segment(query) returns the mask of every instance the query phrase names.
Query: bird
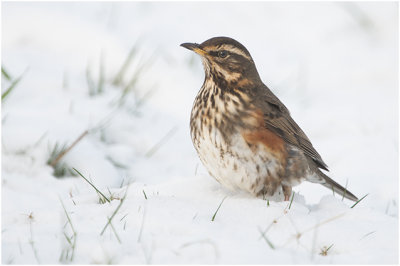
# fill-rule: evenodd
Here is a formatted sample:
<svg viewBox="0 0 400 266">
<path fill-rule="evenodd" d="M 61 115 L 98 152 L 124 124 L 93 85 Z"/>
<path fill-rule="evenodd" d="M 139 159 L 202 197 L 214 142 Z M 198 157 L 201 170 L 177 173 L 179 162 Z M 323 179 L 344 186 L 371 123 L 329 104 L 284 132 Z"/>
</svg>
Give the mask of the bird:
<svg viewBox="0 0 400 266">
<path fill-rule="evenodd" d="M 211 175 L 222 185 L 231 190 L 245 191 L 256 197 L 269 197 L 279 194 L 283 194 L 283 200 L 288 201 L 292 194 L 292 187 L 298 185 L 304 181 L 320 184 L 353 201 L 359 200 L 356 196 L 332 179 L 321 170 L 329 171 L 328 167 L 303 131 L 293 119 L 288 109 L 262 81 L 249 51 L 240 42 L 228 37 L 214 37 L 199 44 L 195 43 L 182 43 L 181 46 L 192 51 L 200 56 L 204 67 L 205 79 L 193 103 L 190 118 L 190 134 L 194 146 L 202 163 Z"/>
</svg>

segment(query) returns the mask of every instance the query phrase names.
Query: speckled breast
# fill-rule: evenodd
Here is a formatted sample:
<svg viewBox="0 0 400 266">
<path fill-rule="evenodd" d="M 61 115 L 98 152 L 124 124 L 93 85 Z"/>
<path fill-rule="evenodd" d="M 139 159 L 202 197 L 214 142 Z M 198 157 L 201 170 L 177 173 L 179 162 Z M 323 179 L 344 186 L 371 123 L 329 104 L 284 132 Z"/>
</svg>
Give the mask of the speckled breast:
<svg viewBox="0 0 400 266">
<path fill-rule="evenodd" d="M 209 87 L 207 91 L 202 88 L 196 98 L 193 106 L 190 124 L 192 141 L 202 162 L 209 172 L 215 179 L 228 188 L 234 190 L 238 189 L 247 191 L 255 195 L 259 195 L 262 193 L 273 194 L 280 184 L 280 180 L 279 175 L 282 175 L 283 167 L 277 155 L 273 153 L 261 143 L 250 143 L 244 136 L 250 132 L 254 132 L 259 126 L 251 106 L 244 106 L 239 102 L 244 100 L 240 98 L 245 96 L 223 93 L 214 87 Z"/>
</svg>

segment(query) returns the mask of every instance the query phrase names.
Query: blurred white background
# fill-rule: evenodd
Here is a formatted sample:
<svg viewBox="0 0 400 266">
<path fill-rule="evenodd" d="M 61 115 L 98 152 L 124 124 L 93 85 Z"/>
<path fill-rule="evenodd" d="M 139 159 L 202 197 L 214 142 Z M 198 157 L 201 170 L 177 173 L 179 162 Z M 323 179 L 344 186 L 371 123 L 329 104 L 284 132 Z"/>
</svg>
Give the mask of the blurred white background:
<svg viewBox="0 0 400 266">
<path fill-rule="evenodd" d="M 189 191 L 182 202 L 171 202 L 170 207 L 189 208 L 192 204 L 180 206 L 187 199 L 216 199 L 209 204 L 210 213 L 224 195 L 231 195 L 212 179 L 201 165 L 192 146 L 189 133 L 189 116 L 194 97 L 205 79 L 200 59 L 180 46 L 184 42 L 202 42 L 214 36 L 230 36 L 246 46 L 255 61 L 262 79 L 290 110 L 292 115 L 305 132 L 330 168 L 330 176 L 360 197 L 369 194 L 362 203 L 369 210 L 379 213 L 397 225 L 398 201 L 398 4 L 394 2 L 175 2 L 67 2 L 17 3 L 7 2 L 2 4 L 2 68 L 11 78 L 2 77 L 2 94 L 21 76 L 20 80 L 2 102 L 2 191 L 3 263 L 57 262 L 60 247 L 50 247 L 44 242 L 52 239 L 50 235 L 60 231 L 58 219 L 51 219 L 55 212 L 58 218 L 61 207 L 58 197 L 66 201 L 72 196 L 97 195 L 79 178 L 69 178 L 73 172 L 66 171 L 60 179 L 53 178 L 53 168 L 46 164 L 55 145 L 70 144 L 84 131 L 96 127 L 106 117 L 113 117 L 106 126 L 85 136 L 62 160 L 64 167 L 78 169 L 105 191 L 119 188 L 130 181 L 156 192 L 161 184 L 173 195 Z M 38 224 L 37 254 L 18 251 L 21 241 L 25 250 L 30 250 L 26 226 L 20 213 L 40 213 L 52 226 L 46 229 Z M 302 184 L 293 189 L 305 198 L 297 203 L 311 209 L 325 196 L 333 194 L 320 185 Z M 379 263 L 384 256 L 392 264 L 397 255 L 390 250 L 383 256 L 371 253 L 372 245 L 362 250 L 365 261 Z M 182 260 L 160 255 L 158 262 L 202 262 L 200 253 L 194 251 L 193 255 L 182 256 Z M 338 257 L 319 262 L 359 263 L 354 254 L 338 251 Z M 130 254 L 124 246 L 117 257 L 116 262 L 141 263 L 136 254 Z M 235 261 L 262 263 L 265 255 L 247 257 L 239 252 Z M 380 239 L 385 243 L 397 242 L 397 227 L 386 228 L 393 235 L 391 240 L 384 233 Z M 132 60 L 119 83 L 115 80 L 133 48 Z M 92 259 L 83 258 L 83 248 L 76 258 L 78 263 L 95 263 L 99 252 L 95 251 Z M 300 250 L 288 263 L 310 262 Z M 230 254 L 222 252 L 217 262 L 229 263 Z M 80 206 L 83 215 L 97 208 Z M 244 206 L 250 210 L 254 202 L 247 198 Z M 279 254 L 269 262 L 281 263 Z M 181 243 L 161 234 L 159 238 Z M 57 249 L 51 254 L 42 254 L 50 248 Z M 194 225 L 186 224 L 181 227 L 189 230 Z M 187 189 L 188 184 L 200 189 Z M 231 243 L 241 244 L 230 238 Z"/>
</svg>

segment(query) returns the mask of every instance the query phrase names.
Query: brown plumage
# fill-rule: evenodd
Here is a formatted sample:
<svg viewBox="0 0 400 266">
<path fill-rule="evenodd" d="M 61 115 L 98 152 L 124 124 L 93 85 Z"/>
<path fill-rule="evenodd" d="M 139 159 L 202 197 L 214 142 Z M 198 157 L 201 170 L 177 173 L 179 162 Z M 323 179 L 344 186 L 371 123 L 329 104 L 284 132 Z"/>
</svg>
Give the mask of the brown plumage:
<svg viewBox="0 0 400 266">
<path fill-rule="evenodd" d="M 258 73 L 253 60 L 246 48 L 238 42 L 230 38 L 224 37 L 215 37 L 200 44 L 186 43 L 180 45 L 201 55 L 205 71 L 205 80 L 194 102 L 191 115 L 190 125 L 192 140 L 202 162 L 214 178 L 222 184 L 232 189 L 239 189 L 247 191 L 257 196 L 261 195 L 272 196 L 282 188 L 285 200 L 289 199 L 293 186 L 304 180 L 321 184 L 329 188 L 351 200 L 358 200 L 355 196 L 323 173 L 320 169 L 329 170 L 326 165 L 305 134 L 292 118 L 287 108 L 271 91 L 261 80 Z"/>
</svg>

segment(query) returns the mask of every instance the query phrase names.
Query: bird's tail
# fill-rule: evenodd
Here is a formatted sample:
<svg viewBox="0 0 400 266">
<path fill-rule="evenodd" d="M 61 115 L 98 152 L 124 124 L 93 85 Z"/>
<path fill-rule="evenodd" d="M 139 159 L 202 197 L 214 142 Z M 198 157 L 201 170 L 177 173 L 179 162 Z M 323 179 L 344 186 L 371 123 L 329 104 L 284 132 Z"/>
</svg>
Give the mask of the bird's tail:
<svg viewBox="0 0 400 266">
<path fill-rule="evenodd" d="M 321 171 L 319 169 L 317 174 L 325 180 L 325 183 L 322 183 L 320 184 L 328 188 L 350 200 L 354 201 L 358 201 L 358 198 L 353 194 L 345 188 L 333 180 Z"/>
</svg>

